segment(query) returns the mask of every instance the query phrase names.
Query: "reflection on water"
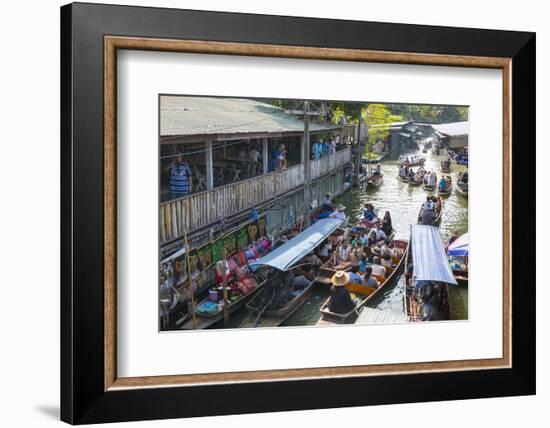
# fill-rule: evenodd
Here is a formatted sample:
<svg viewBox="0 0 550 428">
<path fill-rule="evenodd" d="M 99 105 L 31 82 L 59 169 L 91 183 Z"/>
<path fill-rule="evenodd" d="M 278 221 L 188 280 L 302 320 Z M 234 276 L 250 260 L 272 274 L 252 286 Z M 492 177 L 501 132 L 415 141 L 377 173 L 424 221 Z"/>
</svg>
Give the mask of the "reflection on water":
<svg viewBox="0 0 550 428">
<path fill-rule="evenodd" d="M 364 203 L 371 202 L 377 209 L 390 210 L 394 227 L 396 231 L 396 239 L 409 239 L 410 225 L 416 222 L 419 209 L 427 194 L 421 186 L 417 187 L 410 186 L 397 180 L 398 164 L 395 160 L 382 162 L 382 171 L 384 175 L 384 182 L 379 188 L 349 191 L 336 202 L 344 204 L 351 223 L 355 223 L 362 215 Z M 453 164 L 453 170 L 451 174 L 453 179 L 453 191 L 444 201 L 444 209 L 440 229 L 443 242 L 447 243 L 454 230 L 461 234 L 468 232 L 468 200 L 454 190 L 454 185 L 458 178 L 459 173 L 467 168 Z M 304 305 L 282 325 L 288 326 L 313 325 L 319 320 L 319 309 L 328 296 L 329 290 L 328 286 L 318 286 Z M 403 300 L 404 280 L 403 274 L 393 287 L 368 305 L 374 308 L 387 309 L 397 312 L 404 312 Z M 468 319 L 468 288 L 464 286 L 449 286 L 452 312 L 452 319 Z M 443 151 L 439 157 L 430 152 L 422 155 L 426 157 L 425 169 L 435 171 L 440 177 L 439 162 L 446 158 Z M 237 328 L 247 314 L 247 310 L 243 309 L 231 317 L 227 327 Z M 420 154 L 419 151 L 409 151 L 406 155 Z"/>
</svg>

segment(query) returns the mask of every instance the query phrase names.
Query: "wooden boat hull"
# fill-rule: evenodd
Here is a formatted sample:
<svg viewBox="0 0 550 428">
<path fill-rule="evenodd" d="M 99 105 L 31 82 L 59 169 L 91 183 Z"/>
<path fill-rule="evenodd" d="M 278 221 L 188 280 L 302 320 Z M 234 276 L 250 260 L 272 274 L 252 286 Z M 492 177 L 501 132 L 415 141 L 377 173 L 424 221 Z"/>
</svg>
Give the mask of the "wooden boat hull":
<svg viewBox="0 0 550 428">
<path fill-rule="evenodd" d="M 468 197 L 468 188 L 465 189 L 457 183 L 455 186 L 456 191 L 463 196 Z"/>
<path fill-rule="evenodd" d="M 408 183 L 409 179 L 409 177 L 405 176 L 398 175 L 397 178 L 400 181 L 406 183 Z"/>
<path fill-rule="evenodd" d="M 427 184 L 423 184 L 423 186 L 422 186 L 425 191 L 430 192 L 434 192 L 436 189 L 436 185 L 432 186 L 428 186 Z"/>
<path fill-rule="evenodd" d="M 416 187 L 421 185 L 422 184 L 422 180 L 417 181 L 413 180 L 409 180 L 408 183 L 409 186 L 413 186 Z"/>
<path fill-rule="evenodd" d="M 422 303 L 419 303 L 415 295 L 415 288 L 411 284 L 407 277 L 405 287 L 405 291 L 403 295 L 405 312 L 410 322 L 416 322 L 423 321 L 423 308 Z M 440 287 L 440 295 L 443 295 L 442 300 L 444 303 L 438 311 L 438 318 L 434 320 L 451 320 L 451 312 L 448 287 L 448 284 L 439 283 L 437 287 Z M 406 267 L 412 262 L 413 264 L 415 260 L 411 260 L 411 252 L 409 247 L 405 263 Z"/>
<path fill-rule="evenodd" d="M 296 297 L 289 302 L 283 308 L 275 310 L 266 310 L 257 321 L 257 318 L 259 314 L 259 309 L 253 304 L 255 303 L 252 299 L 246 306 L 250 312 L 248 317 L 240 324 L 240 328 L 267 327 L 276 327 L 280 325 L 298 310 L 310 295 L 317 282 L 314 279 L 304 290 L 301 294 Z M 253 299 L 260 299 L 261 293 L 258 293 Z"/>
<path fill-rule="evenodd" d="M 446 173 L 448 174 L 452 172 L 452 168 L 450 166 L 447 168 L 446 169 L 443 165 L 443 160 L 440 164 L 440 168 L 441 172 Z"/>
<path fill-rule="evenodd" d="M 367 179 L 367 187 L 373 188 L 377 188 L 380 187 L 383 182 L 383 175 L 380 175 L 378 179 L 374 180 L 372 176 Z"/>
<path fill-rule="evenodd" d="M 374 288 L 359 284 L 349 284 L 345 286 L 350 292 L 364 296 L 361 302 L 350 312 L 342 314 L 331 312 L 328 308 L 330 297 L 325 301 L 320 310 L 321 317 L 317 324 L 319 325 L 340 324 L 349 324 L 355 321 L 361 308 L 377 296 L 385 292 L 395 281 L 404 267 L 404 263 L 409 247 L 409 241 L 403 240 L 394 240 L 394 245 L 403 251 L 401 258 L 392 272 L 378 288 Z"/>
<path fill-rule="evenodd" d="M 437 191 L 440 196 L 448 196 L 451 194 L 452 190 L 452 179 L 450 176 L 446 176 L 446 180 L 447 184 L 445 190 L 443 190 L 439 189 L 439 185 Z"/>
<path fill-rule="evenodd" d="M 198 330 L 199 329 L 205 329 L 224 319 L 224 313 L 223 310 L 218 313 L 211 315 L 196 313 L 195 325 L 194 326 L 192 316 L 181 328 L 185 330 L 192 329 Z M 248 301 L 262 289 L 266 282 L 266 280 L 249 293 L 238 300 L 229 305 L 227 309 L 228 315 L 232 314 L 243 307 Z M 201 303 L 205 301 L 205 298 Z"/>
<path fill-rule="evenodd" d="M 432 225 L 435 226 L 439 226 L 441 222 L 444 205 L 444 200 L 440 197 L 442 196 L 438 196 L 441 206 L 441 208 L 437 214 Z M 419 212 L 417 222 L 418 224 L 422 224 L 423 210 L 422 206 Z"/>
</svg>

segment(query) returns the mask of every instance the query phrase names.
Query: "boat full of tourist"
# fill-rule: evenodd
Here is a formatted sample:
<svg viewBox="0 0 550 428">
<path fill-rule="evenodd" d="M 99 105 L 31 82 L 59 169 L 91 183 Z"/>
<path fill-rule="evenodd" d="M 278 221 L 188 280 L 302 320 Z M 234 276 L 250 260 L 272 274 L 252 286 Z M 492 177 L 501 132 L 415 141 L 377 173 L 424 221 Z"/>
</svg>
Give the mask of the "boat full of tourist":
<svg viewBox="0 0 550 428">
<path fill-rule="evenodd" d="M 249 264 L 252 270 L 268 270 L 269 276 L 263 288 L 246 305 L 249 313 L 240 326 L 245 328 L 262 327 L 274 327 L 280 325 L 294 313 L 308 298 L 316 284 L 316 279 L 322 261 L 315 253 L 316 248 L 322 244 L 338 229 L 344 224 L 343 220 L 334 218 L 326 218 L 318 221 L 272 252 Z"/>
</svg>

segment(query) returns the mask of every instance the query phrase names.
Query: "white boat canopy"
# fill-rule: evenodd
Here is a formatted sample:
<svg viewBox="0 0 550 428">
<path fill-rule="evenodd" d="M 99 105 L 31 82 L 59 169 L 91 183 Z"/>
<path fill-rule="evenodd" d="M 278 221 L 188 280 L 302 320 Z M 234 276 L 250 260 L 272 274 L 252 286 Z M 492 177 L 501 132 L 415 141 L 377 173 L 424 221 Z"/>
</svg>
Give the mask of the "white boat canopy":
<svg viewBox="0 0 550 428">
<path fill-rule="evenodd" d="M 319 220 L 299 234 L 281 246 L 272 251 L 265 256 L 251 263 L 250 267 L 258 267 L 262 265 L 267 265 L 282 271 L 286 271 L 302 258 L 313 250 L 319 245 L 340 226 L 344 223 L 341 219 L 328 218 Z"/>
<path fill-rule="evenodd" d="M 431 281 L 442 282 L 455 285 L 458 285 L 450 267 L 446 253 L 437 228 L 433 226 L 423 225 L 411 225 L 411 240 L 413 263 L 413 279 L 416 281 Z"/>
</svg>

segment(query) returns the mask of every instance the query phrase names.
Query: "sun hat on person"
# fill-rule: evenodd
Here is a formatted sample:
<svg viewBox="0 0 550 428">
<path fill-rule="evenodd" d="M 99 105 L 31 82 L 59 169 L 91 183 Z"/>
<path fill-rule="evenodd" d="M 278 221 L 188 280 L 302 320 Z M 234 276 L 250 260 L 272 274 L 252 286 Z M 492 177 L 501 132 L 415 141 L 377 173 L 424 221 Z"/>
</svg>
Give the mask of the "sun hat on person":
<svg viewBox="0 0 550 428">
<path fill-rule="evenodd" d="M 338 271 L 332 276 L 331 281 L 334 286 L 345 286 L 349 281 L 349 274 L 346 272 L 342 271 Z"/>
<path fill-rule="evenodd" d="M 343 211 L 347 208 L 343 205 L 341 204 L 337 206 L 337 211 Z"/>
</svg>

